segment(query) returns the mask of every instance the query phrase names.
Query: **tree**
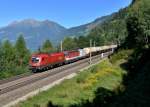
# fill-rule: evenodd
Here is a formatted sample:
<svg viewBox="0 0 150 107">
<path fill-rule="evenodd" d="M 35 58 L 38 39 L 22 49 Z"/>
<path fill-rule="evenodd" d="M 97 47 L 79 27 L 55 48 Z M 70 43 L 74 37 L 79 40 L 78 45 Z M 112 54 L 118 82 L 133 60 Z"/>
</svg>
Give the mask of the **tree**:
<svg viewBox="0 0 150 107">
<path fill-rule="evenodd" d="M 77 44 L 77 48 L 80 48 L 89 47 L 89 39 L 87 37 L 83 36 L 79 36 L 76 40 L 75 38 L 75 43 Z"/>
<path fill-rule="evenodd" d="M 91 40 L 94 41 L 96 46 L 100 46 L 105 45 L 106 41 L 106 34 L 102 28 L 98 27 L 95 28 L 91 31 L 87 37 L 88 37 L 89 41 Z"/>
<path fill-rule="evenodd" d="M 134 12 L 130 12 L 129 16 L 126 21 L 127 25 L 128 38 L 127 36 L 125 43 L 126 47 L 130 48 L 141 47 L 139 48 L 144 48 L 146 45 L 149 46 L 150 32 L 150 16 L 149 14 L 150 10 L 150 6 L 149 8 L 150 4 L 149 6 L 146 5 L 150 3 L 146 3 L 142 2 L 138 4 L 142 5 L 142 7 L 140 9 L 136 7 L 140 7 L 137 5 L 136 4 L 132 10 Z"/>
<path fill-rule="evenodd" d="M 47 39 L 43 44 L 42 47 L 42 52 L 49 52 L 53 51 L 53 47 L 51 42 L 49 42 L 51 41 Z"/>
<path fill-rule="evenodd" d="M 10 72 L 11 69 L 9 68 L 13 68 L 15 64 L 14 62 L 16 58 L 15 55 L 16 57 L 14 47 L 12 45 L 9 40 L 7 40 L 3 42 L 1 48 L 2 52 L 1 50 L 1 57 L 0 55 L 1 60 L 0 58 L 1 62 L 0 60 L 1 66 L 1 72 Z"/>
<path fill-rule="evenodd" d="M 138 18 L 134 16 L 130 17 L 127 19 L 127 27 L 128 35 L 125 41 L 125 47 L 130 48 L 136 47 L 137 41 L 136 42 L 136 37 L 139 35 L 138 30 L 139 30 L 138 27 L 139 26 L 138 23 Z"/>
<path fill-rule="evenodd" d="M 5 59 L 5 60 L 10 61 L 14 60 L 15 58 L 15 52 L 13 47 L 9 40 L 7 40 L 3 42 L 2 47 L 3 51 L 3 55 Z"/>
<path fill-rule="evenodd" d="M 20 65 L 29 63 L 28 62 L 28 61 L 30 53 L 26 46 L 26 45 L 23 35 L 20 35 L 17 40 L 15 46 L 17 61 L 17 63 Z"/>
<path fill-rule="evenodd" d="M 75 38 L 66 37 L 63 41 L 62 46 L 63 44 L 63 50 L 72 50 L 77 49 L 77 44 L 74 39 Z"/>
<path fill-rule="evenodd" d="M 145 44 L 150 47 L 150 16 L 149 11 L 150 13 L 150 8 L 146 9 L 143 13 L 144 13 L 143 16 L 144 21 L 143 19 L 143 24 L 144 38 L 144 42 L 143 40 L 144 44 Z"/>
<path fill-rule="evenodd" d="M 4 61 L 3 55 L 3 51 L 1 41 L 0 43 L 0 66 L 1 64 L 0 69 L 0 74 L 2 72 L 3 68 L 3 62 L 4 64 L 3 59 Z"/>
</svg>

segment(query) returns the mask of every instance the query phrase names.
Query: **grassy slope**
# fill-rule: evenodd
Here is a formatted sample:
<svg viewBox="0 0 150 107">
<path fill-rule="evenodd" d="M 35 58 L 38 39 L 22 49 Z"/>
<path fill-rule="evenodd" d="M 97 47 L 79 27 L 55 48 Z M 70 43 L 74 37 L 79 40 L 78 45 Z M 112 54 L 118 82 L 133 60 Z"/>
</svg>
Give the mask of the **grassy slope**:
<svg viewBox="0 0 150 107">
<path fill-rule="evenodd" d="M 28 100 L 17 105 L 15 106 L 22 107 L 30 107 L 37 106 L 46 107 L 50 101 L 55 105 L 67 106 L 76 105 L 81 105 L 84 101 L 92 102 L 95 97 L 95 91 L 100 87 L 102 87 L 110 91 L 113 91 L 117 89 L 121 84 L 123 76 L 126 73 L 115 63 L 116 64 L 111 64 L 108 59 L 95 66 L 92 67 L 84 72 L 79 73 L 79 75 L 69 80 L 65 80 L 62 84 L 55 86 L 47 91 L 43 92 L 38 95 L 28 99 Z"/>
</svg>

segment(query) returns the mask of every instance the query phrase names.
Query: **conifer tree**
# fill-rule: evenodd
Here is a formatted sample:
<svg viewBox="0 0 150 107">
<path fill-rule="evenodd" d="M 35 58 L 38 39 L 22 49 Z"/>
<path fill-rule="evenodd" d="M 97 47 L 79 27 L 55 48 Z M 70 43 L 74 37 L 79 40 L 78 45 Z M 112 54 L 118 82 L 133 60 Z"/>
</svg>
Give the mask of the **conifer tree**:
<svg viewBox="0 0 150 107">
<path fill-rule="evenodd" d="M 18 58 L 17 63 L 20 65 L 29 63 L 28 62 L 29 56 L 30 54 L 28 49 L 27 49 L 25 41 L 23 35 L 20 35 L 17 40 L 15 46 L 16 54 L 17 60 Z"/>
<path fill-rule="evenodd" d="M 50 40 L 47 39 L 43 44 L 42 47 L 42 52 L 51 52 L 53 49 L 52 42 L 51 44 Z"/>
</svg>

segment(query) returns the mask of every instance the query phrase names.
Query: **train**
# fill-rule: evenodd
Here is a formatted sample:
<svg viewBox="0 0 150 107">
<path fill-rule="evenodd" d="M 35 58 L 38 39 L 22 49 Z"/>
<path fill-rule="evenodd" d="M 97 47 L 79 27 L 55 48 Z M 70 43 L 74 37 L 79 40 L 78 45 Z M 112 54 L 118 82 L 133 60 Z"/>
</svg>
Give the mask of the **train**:
<svg viewBox="0 0 150 107">
<path fill-rule="evenodd" d="M 43 71 L 59 66 L 70 63 L 86 58 L 90 56 L 91 53 L 92 56 L 95 55 L 109 51 L 113 51 L 116 47 L 117 49 L 117 45 L 108 45 L 108 46 L 92 47 L 88 47 L 81 49 L 74 50 L 68 51 L 59 52 L 51 53 L 40 53 L 32 54 L 30 59 L 29 62 L 29 69 L 33 72 Z"/>
</svg>

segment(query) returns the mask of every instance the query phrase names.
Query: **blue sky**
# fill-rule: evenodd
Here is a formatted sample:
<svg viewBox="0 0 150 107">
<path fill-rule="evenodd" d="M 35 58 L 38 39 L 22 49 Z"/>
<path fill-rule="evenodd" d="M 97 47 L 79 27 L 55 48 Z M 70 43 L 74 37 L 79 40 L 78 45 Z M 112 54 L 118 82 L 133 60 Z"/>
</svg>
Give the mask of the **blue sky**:
<svg viewBox="0 0 150 107">
<path fill-rule="evenodd" d="M 57 22 L 62 25 L 68 28 L 69 27 L 77 26 L 83 24 L 90 22 L 101 16 L 108 15 L 119 10 L 120 9 L 125 7 L 129 5 L 131 1 L 132 0 L 0 0 L 0 27 L 5 26 L 13 21 L 17 20 L 28 19 L 26 18 L 31 18 L 39 20 L 44 20 L 49 19 L 49 20 Z"/>
</svg>

